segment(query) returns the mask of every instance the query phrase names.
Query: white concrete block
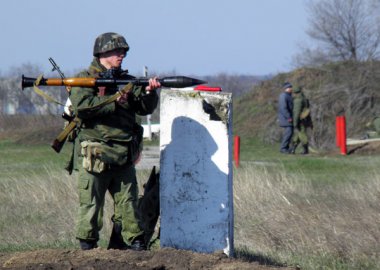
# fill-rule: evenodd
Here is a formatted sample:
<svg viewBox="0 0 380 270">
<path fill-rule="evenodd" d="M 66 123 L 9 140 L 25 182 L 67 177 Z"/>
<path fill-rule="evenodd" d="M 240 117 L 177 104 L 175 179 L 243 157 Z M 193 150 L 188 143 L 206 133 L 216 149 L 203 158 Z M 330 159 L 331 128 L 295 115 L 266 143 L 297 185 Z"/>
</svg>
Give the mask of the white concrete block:
<svg viewBox="0 0 380 270">
<path fill-rule="evenodd" d="M 232 95 L 228 93 L 196 92 L 163 89 L 161 93 L 160 120 L 160 149 L 161 153 L 160 166 L 160 187 L 161 229 L 160 242 L 162 247 L 170 247 L 207 253 L 223 250 L 228 255 L 233 255 L 233 201 L 232 176 Z"/>
</svg>

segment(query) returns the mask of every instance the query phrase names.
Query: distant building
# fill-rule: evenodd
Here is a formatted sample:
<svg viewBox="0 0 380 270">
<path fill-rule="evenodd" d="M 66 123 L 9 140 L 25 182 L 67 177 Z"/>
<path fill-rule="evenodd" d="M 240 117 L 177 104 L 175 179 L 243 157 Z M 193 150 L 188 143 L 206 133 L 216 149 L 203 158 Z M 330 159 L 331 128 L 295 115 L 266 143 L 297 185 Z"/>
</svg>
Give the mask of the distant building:
<svg viewBox="0 0 380 270">
<path fill-rule="evenodd" d="M 160 130 L 160 124 L 150 124 L 151 136 L 153 137 L 155 136 L 159 136 Z M 149 130 L 149 125 L 145 124 L 142 125 L 144 129 L 143 137 L 145 138 L 149 138 L 150 137 Z"/>
</svg>

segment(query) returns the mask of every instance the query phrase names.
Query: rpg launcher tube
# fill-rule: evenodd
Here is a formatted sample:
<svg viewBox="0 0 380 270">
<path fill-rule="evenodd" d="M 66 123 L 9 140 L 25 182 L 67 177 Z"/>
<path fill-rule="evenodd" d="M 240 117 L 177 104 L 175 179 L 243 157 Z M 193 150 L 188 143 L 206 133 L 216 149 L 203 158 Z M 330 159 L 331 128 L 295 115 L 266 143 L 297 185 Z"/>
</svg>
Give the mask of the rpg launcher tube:
<svg viewBox="0 0 380 270">
<path fill-rule="evenodd" d="M 132 83 L 136 85 L 146 86 L 149 85 L 149 78 L 123 79 L 94 78 L 44 78 L 42 77 L 38 83 L 38 85 L 49 86 L 59 86 L 82 87 L 91 87 L 106 86 L 125 85 L 129 83 Z M 158 80 L 163 87 L 178 88 L 182 88 L 189 87 L 201 84 L 207 84 L 205 81 L 184 76 L 173 76 L 171 77 L 165 77 Z M 22 74 L 22 81 L 21 85 L 22 89 L 35 85 L 37 78 L 32 78 L 26 77 Z"/>
</svg>

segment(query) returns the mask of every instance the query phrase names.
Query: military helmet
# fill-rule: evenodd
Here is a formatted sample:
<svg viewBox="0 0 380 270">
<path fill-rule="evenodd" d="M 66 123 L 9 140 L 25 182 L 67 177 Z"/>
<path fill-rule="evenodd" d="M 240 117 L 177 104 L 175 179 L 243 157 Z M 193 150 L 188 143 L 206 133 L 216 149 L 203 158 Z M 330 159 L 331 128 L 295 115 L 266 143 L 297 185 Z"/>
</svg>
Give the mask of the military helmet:
<svg viewBox="0 0 380 270">
<path fill-rule="evenodd" d="M 292 91 L 295 93 L 300 93 L 302 91 L 302 87 L 298 87 L 294 90 Z"/>
<path fill-rule="evenodd" d="M 126 41 L 124 37 L 116 33 L 112 32 L 108 32 L 100 35 L 96 38 L 94 46 L 93 55 L 97 57 L 99 56 L 99 54 L 121 48 L 125 49 L 126 53 L 129 49 L 129 46 Z"/>
</svg>

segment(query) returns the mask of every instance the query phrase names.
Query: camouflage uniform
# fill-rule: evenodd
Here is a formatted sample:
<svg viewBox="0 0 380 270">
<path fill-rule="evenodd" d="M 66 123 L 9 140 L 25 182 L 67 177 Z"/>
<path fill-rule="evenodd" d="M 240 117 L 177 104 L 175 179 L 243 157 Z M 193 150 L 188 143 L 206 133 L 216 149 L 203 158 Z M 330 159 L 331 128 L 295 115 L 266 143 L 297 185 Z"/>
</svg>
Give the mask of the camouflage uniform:
<svg viewBox="0 0 380 270">
<path fill-rule="evenodd" d="M 294 132 L 292 140 L 293 144 L 290 152 L 294 154 L 299 143 L 301 143 L 303 147 L 302 154 L 308 154 L 308 145 L 307 128 L 312 126 L 311 122 L 310 113 L 309 103 L 307 99 L 304 95 L 301 88 L 298 88 L 293 91 L 293 120 Z"/>
<path fill-rule="evenodd" d="M 375 116 L 366 126 L 372 130 L 370 132 L 369 130 L 366 134 L 364 139 L 369 139 L 380 138 L 380 118 L 379 116 Z"/>
<path fill-rule="evenodd" d="M 147 94 L 142 87 L 133 86 L 132 91 L 128 97 L 128 102 L 121 105 L 114 102 L 96 108 L 98 104 L 102 103 L 115 93 L 119 89 L 110 87 L 100 89 L 100 88 L 72 87 L 70 97 L 75 115 L 82 120 L 75 140 L 74 153 L 74 169 L 78 171 L 79 207 L 76 238 L 96 244 L 99 239 L 99 232 L 102 228 L 103 210 L 106 191 L 110 192 L 114 202 L 114 212 L 113 221 L 118 234 L 123 235 L 121 240 L 130 245 L 134 239 L 143 235 L 143 230 L 137 207 L 137 198 L 138 194 L 135 167 L 133 162 L 141 149 L 142 137 L 142 127 L 136 123 L 136 114 L 145 115 L 152 113 L 158 102 L 158 95 L 154 90 Z M 100 72 L 105 72 L 106 68 L 100 64 L 98 54 L 108 50 L 112 50 L 126 44 L 125 40 L 119 44 L 103 42 L 107 47 L 99 49 L 98 38 L 94 48 L 94 59 L 88 70 L 81 72 L 77 77 L 98 77 Z"/>
</svg>

